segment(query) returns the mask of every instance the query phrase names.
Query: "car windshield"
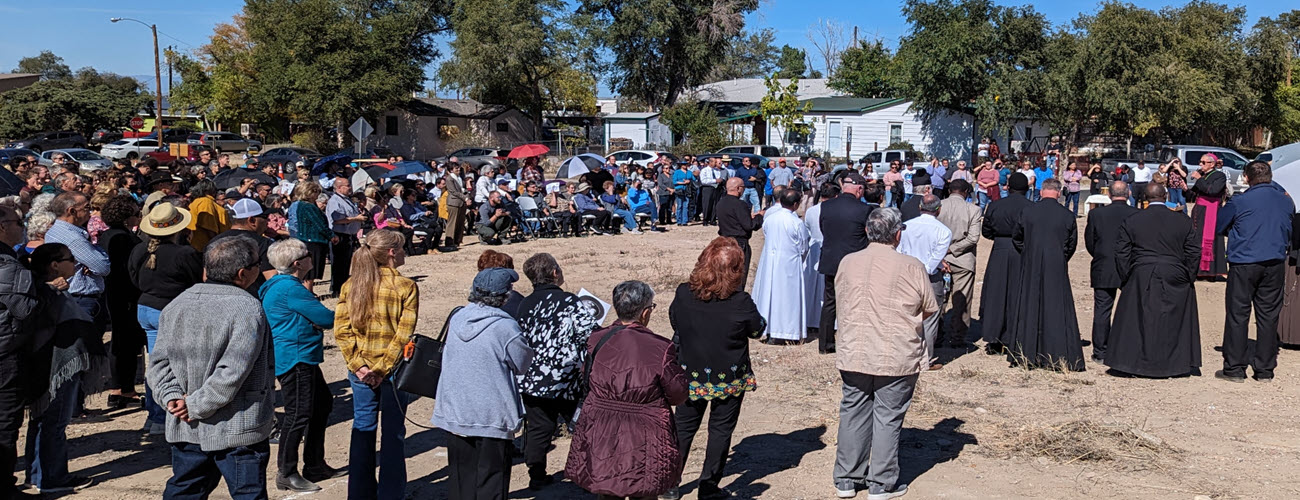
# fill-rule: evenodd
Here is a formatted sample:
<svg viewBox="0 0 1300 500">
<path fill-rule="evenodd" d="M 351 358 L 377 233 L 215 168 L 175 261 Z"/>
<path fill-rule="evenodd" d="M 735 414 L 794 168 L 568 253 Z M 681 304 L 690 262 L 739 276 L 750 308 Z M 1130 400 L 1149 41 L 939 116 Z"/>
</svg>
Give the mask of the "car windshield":
<svg viewBox="0 0 1300 500">
<path fill-rule="evenodd" d="M 85 150 L 76 150 L 65 152 L 74 159 L 79 161 L 86 160 L 99 160 L 103 158 L 99 155 L 93 152 Z"/>
<path fill-rule="evenodd" d="M 115 145 L 119 146 L 123 145 L 128 144 L 128 141 L 122 140 L 119 140 L 108 143 L 111 145 Z"/>
<path fill-rule="evenodd" d="M 196 140 L 194 141 L 200 140 L 203 138 L 203 134 L 190 134 L 187 138 L 187 140 Z"/>
</svg>

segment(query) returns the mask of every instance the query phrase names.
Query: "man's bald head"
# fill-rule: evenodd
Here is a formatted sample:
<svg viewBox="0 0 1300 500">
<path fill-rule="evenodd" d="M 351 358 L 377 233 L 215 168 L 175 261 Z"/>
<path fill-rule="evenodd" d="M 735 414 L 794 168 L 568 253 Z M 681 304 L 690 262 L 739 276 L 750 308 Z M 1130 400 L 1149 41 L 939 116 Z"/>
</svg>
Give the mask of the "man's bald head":
<svg viewBox="0 0 1300 500">
<path fill-rule="evenodd" d="M 1129 186 L 1123 181 L 1115 180 L 1117 181 L 1112 182 L 1109 189 L 1109 195 L 1112 200 L 1127 200 L 1129 196 Z"/>
<path fill-rule="evenodd" d="M 937 195 L 927 193 L 922 196 L 920 206 L 920 212 L 936 216 L 940 211 L 941 201 Z"/>
<path fill-rule="evenodd" d="M 732 177 L 727 180 L 726 187 L 726 192 L 728 195 L 737 196 L 743 192 L 744 186 L 744 181 L 737 177 Z"/>
<path fill-rule="evenodd" d="M 1146 187 L 1145 192 L 1146 197 L 1149 202 L 1162 202 L 1167 201 L 1167 191 L 1164 185 L 1152 182 Z"/>
</svg>

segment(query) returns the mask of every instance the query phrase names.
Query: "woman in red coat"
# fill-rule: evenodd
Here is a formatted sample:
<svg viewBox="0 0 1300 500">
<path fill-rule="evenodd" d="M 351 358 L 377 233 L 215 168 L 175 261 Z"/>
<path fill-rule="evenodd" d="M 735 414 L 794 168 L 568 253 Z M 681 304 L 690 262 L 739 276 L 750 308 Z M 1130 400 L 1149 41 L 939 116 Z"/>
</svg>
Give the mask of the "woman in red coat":
<svg viewBox="0 0 1300 500">
<path fill-rule="evenodd" d="M 590 364 L 589 393 L 583 405 L 571 446 L 565 475 L 576 484 L 604 499 L 629 497 L 653 499 L 679 484 L 682 470 L 672 409 L 686 401 L 688 382 L 670 341 L 650 331 L 646 326 L 655 307 L 654 293 L 648 285 L 639 281 L 626 281 L 615 287 L 612 300 L 619 319 L 611 326 L 592 334 L 589 340 Z"/>
</svg>

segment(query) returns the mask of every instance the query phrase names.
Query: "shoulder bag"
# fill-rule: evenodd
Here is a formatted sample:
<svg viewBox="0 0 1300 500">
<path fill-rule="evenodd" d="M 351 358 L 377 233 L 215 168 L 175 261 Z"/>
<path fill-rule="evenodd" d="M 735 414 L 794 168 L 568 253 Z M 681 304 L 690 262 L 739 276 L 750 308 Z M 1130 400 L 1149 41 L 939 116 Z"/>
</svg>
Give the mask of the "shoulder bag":
<svg viewBox="0 0 1300 500">
<path fill-rule="evenodd" d="M 571 422 L 576 425 L 586 398 L 590 391 L 589 381 L 592 368 L 595 358 L 602 347 L 615 335 L 624 329 L 626 325 L 617 325 L 607 334 L 597 342 L 590 355 L 586 360 L 583 367 L 582 378 L 580 387 L 582 391 Z"/>
<path fill-rule="evenodd" d="M 445 340 L 451 319 L 463 306 L 457 306 L 449 314 L 436 339 L 417 334 L 413 336 L 404 349 L 402 358 L 397 361 L 393 370 L 392 377 L 396 389 L 408 393 L 435 399 L 441 371 L 443 351 L 445 347 Z"/>
</svg>

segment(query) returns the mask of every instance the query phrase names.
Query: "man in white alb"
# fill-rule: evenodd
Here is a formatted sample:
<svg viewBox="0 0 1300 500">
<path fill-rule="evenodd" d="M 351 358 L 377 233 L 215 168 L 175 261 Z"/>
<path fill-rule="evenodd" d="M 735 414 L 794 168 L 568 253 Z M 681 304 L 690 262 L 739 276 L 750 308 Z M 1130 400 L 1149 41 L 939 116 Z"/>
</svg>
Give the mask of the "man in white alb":
<svg viewBox="0 0 1300 500">
<path fill-rule="evenodd" d="M 802 193 L 797 190 L 782 189 L 777 197 L 781 208 L 770 208 L 765 214 L 763 225 L 764 244 L 759 260 L 752 296 L 759 312 L 767 321 L 767 334 L 773 342 L 791 341 L 798 342 L 805 338 L 808 324 L 805 306 L 805 259 L 808 253 L 810 237 L 804 222 L 794 212 L 802 198 Z"/>
</svg>

